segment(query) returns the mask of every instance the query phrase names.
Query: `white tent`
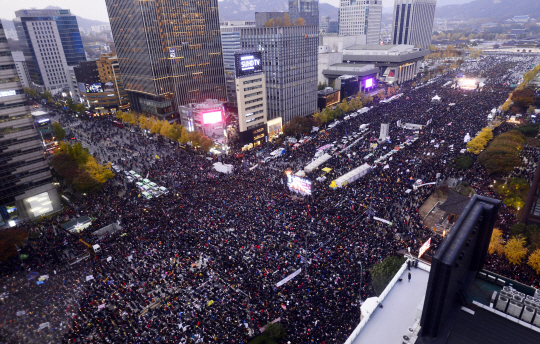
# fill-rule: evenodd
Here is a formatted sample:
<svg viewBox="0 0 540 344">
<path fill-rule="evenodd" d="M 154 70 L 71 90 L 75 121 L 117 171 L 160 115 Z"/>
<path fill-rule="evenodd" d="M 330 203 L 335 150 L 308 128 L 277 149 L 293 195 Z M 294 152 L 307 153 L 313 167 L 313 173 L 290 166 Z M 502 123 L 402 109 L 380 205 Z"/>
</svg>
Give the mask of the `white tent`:
<svg viewBox="0 0 540 344">
<path fill-rule="evenodd" d="M 441 101 L 441 97 L 437 95 L 431 99 L 433 100 L 431 101 L 437 101 L 437 102 Z"/>
<path fill-rule="evenodd" d="M 222 173 L 228 174 L 233 172 L 233 165 L 227 164 L 223 164 L 220 162 L 218 162 L 213 164 L 215 170 Z"/>
<path fill-rule="evenodd" d="M 468 132 L 464 138 L 464 143 L 468 143 L 471 139 L 471 137 L 469 133 Z"/>
<path fill-rule="evenodd" d="M 316 169 L 323 164 L 332 157 L 331 156 L 331 155 L 327 153 L 325 153 L 325 154 L 319 157 L 315 160 L 313 161 L 304 168 L 304 171 L 309 173 Z"/>
<path fill-rule="evenodd" d="M 335 182 L 338 187 L 342 187 L 348 184 L 353 182 L 367 174 L 371 169 L 371 166 L 367 164 L 364 164 L 359 167 L 352 170 L 336 179 Z"/>
</svg>

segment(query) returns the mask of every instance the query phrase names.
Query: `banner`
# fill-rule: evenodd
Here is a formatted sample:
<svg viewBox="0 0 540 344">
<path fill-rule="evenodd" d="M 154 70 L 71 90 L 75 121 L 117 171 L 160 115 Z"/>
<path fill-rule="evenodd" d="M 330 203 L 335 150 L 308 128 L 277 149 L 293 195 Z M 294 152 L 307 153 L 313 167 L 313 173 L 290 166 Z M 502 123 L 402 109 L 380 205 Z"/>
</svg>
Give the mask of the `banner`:
<svg viewBox="0 0 540 344">
<path fill-rule="evenodd" d="M 104 308 L 105 308 L 105 304 L 102 304 L 98 306 L 98 310 L 100 310 Z"/>
<path fill-rule="evenodd" d="M 48 327 L 50 328 L 50 323 L 48 322 L 44 323 L 43 323 L 39 325 L 39 329 L 37 330 L 42 330 L 43 328 Z"/>
<path fill-rule="evenodd" d="M 374 216 L 373 219 L 387 224 L 389 225 L 393 225 L 393 223 L 387 220 L 377 217 Z"/>
<path fill-rule="evenodd" d="M 280 281 L 276 284 L 276 287 L 279 287 L 284 284 L 291 280 L 295 277 L 301 273 L 302 269 L 300 268 L 290 275 Z"/>
<path fill-rule="evenodd" d="M 93 280 L 94 279 L 93 275 L 90 275 L 86 276 L 86 281 Z"/>
<path fill-rule="evenodd" d="M 419 253 L 418 258 L 419 258 L 430 248 L 431 242 L 431 238 L 423 244 L 419 250 Z"/>
<path fill-rule="evenodd" d="M 17 316 L 21 316 L 25 314 L 25 313 L 24 309 L 23 311 L 18 311 L 16 314 Z"/>
</svg>

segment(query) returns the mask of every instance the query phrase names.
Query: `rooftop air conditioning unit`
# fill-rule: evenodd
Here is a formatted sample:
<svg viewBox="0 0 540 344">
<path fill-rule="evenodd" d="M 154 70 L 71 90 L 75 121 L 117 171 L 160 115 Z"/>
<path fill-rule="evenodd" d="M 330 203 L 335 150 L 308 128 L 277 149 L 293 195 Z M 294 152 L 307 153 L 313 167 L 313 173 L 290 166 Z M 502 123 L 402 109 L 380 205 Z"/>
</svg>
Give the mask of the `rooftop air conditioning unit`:
<svg viewBox="0 0 540 344">
<path fill-rule="evenodd" d="M 514 295 L 513 298 L 513 300 L 520 302 L 523 302 L 523 297 L 519 295 Z"/>
<path fill-rule="evenodd" d="M 496 309 L 502 312 L 505 312 L 508 305 L 509 300 L 507 297 L 501 296 L 497 299 Z"/>
<path fill-rule="evenodd" d="M 534 318 L 533 325 L 538 326 L 536 327 L 540 327 L 540 313 L 538 312 L 537 312 Z"/>
<path fill-rule="evenodd" d="M 535 313 L 535 309 L 531 307 L 524 307 L 523 314 L 522 312 L 521 320 L 527 322 L 527 323 L 531 323 L 533 319 Z"/>
<path fill-rule="evenodd" d="M 519 318 L 521 314 L 523 308 L 523 304 L 520 303 L 512 300 L 509 303 L 507 311 L 507 315 L 508 314 L 514 317 Z"/>
<path fill-rule="evenodd" d="M 509 286 L 504 286 L 502 290 L 506 292 L 511 292 L 512 288 Z"/>
<path fill-rule="evenodd" d="M 535 293 L 534 297 L 540 300 L 540 289 L 536 289 L 538 290 L 535 290 Z"/>
</svg>

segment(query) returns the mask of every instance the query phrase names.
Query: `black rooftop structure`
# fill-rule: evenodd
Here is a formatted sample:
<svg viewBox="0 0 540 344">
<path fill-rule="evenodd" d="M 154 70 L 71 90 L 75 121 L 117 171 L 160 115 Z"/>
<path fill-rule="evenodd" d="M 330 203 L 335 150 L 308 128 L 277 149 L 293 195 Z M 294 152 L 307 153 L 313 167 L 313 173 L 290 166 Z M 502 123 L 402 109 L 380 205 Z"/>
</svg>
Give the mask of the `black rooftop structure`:
<svg viewBox="0 0 540 344">
<path fill-rule="evenodd" d="M 446 343 L 462 306 L 467 306 L 467 293 L 477 273 L 482 269 L 489 244 L 497 213 L 500 207 L 501 201 L 495 199 L 474 195 L 470 200 L 456 223 L 433 257 L 420 325 L 421 329 L 417 344 L 438 344 Z"/>
<path fill-rule="evenodd" d="M 443 204 L 439 206 L 439 210 L 440 209 L 448 213 L 457 215 L 461 215 L 470 201 L 469 197 L 461 195 L 450 189 L 448 199 Z"/>
</svg>

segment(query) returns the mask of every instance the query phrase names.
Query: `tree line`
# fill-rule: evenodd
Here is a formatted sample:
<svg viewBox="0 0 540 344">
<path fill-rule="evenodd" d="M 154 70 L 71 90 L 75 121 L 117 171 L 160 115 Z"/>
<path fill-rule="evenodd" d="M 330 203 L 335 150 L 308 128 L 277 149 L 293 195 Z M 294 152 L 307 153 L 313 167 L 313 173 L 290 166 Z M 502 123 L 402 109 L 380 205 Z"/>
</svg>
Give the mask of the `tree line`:
<svg viewBox="0 0 540 344">
<path fill-rule="evenodd" d="M 215 145 L 212 139 L 206 136 L 199 131 L 188 132 L 186 128 L 180 124 L 176 123 L 171 124 L 166 120 L 161 120 L 155 117 L 149 117 L 133 112 L 127 112 L 117 111 L 116 118 L 125 123 L 134 126 L 139 126 L 142 130 L 147 130 L 152 134 L 157 134 L 175 141 L 185 144 L 191 141 L 192 147 L 199 147 L 207 152 Z"/>
</svg>

